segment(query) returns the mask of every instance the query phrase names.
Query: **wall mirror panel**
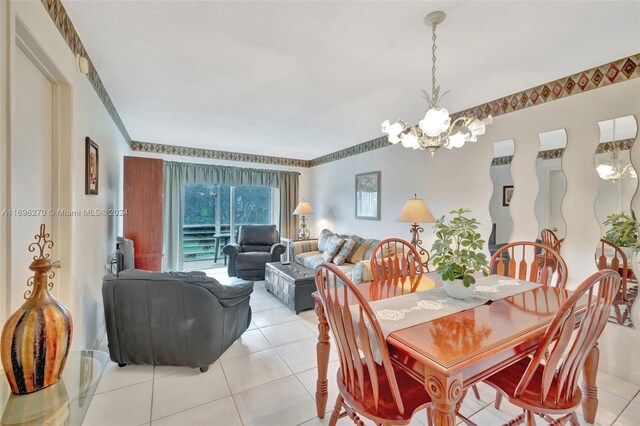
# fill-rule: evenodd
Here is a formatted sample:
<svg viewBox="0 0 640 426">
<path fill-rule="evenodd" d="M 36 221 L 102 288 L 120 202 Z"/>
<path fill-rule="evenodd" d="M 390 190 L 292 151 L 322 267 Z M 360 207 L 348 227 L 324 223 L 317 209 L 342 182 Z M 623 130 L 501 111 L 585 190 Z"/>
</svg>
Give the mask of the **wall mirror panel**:
<svg viewBox="0 0 640 426">
<path fill-rule="evenodd" d="M 630 152 L 637 135 L 637 122 L 632 115 L 599 122 L 600 138 L 594 157 L 594 166 L 599 178 L 599 192 L 595 204 L 595 212 L 602 231 L 602 239 L 596 248 L 595 261 L 599 269 L 609 268 L 619 271 L 622 277 L 621 289 L 612 307 L 610 322 L 626 326 L 632 327 L 631 308 L 636 299 L 638 288 L 637 279 L 640 273 L 638 265 L 639 257 L 634 255 L 632 246 L 638 242 L 637 224 L 631 215 L 631 204 L 638 187 L 638 175 L 631 161 Z"/>
<path fill-rule="evenodd" d="M 539 150 L 536 162 L 536 170 L 539 186 L 538 194 L 535 203 L 535 212 L 538 223 L 538 231 L 537 240 L 552 247 L 561 253 L 561 245 L 566 233 L 566 225 L 562 213 L 562 203 L 566 189 L 566 178 L 562 166 L 562 159 L 567 143 L 567 135 L 565 129 L 559 129 L 539 134 Z"/>
<path fill-rule="evenodd" d="M 492 255 L 499 247 L 509 242 L 513 225 L 509 207 L 513 191 L 513 182 L 511 170 L 511 163 L 515 150 L 514 139 L 510 139 L 493 143 L 493 157 L 490 169 L 490 173 L 493 184 L 493 194 L 490 203 L 490 212 L 492 220 L 492 231 L 488 241 L 489 250 Z"/>
</svg>

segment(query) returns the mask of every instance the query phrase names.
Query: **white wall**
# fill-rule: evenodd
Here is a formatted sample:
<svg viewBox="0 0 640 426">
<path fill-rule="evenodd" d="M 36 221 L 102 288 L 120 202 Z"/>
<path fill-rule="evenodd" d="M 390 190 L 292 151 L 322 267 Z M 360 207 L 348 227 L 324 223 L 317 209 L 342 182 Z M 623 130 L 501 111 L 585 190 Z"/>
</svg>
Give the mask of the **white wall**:
<svg viewBox="0 0 640 426">
<path fill-rule="evenodd" d="M 561 209 L 567 226 L 566 238 L 562 251 L 569 268 L 569 287 L 573 288 L 595 270 L 594 251 L 601 236 L 599 225 L 594 212 L 594 204 L 599 188 L 599 179 L 595 170 L 593 156 L 600 139 L 598 122 L 631 114 L 640 116 L 640 78 L 621 83 L 496 117 L 478 143 L 470 144 L 458 150 L 439 150 L 433 159 L 426 153 L 393 146 L 312 168 L 313 205 L 317 213 L 313 218 L 312 232 L 316 233 L 326 227 L 342 232 L 356 233 L 364 237 L 380 238 L 394 236 L 409 238 L 408 227 L 393 220 L 405 201 L 415 192 L 427 202 L 434 214 L 438 216 L 453 208 L 470 207 L 482 226 L 481 232 L 487 239 L 491 230 L 489 203 L 493 189 L 489 170 L 492 157 L 492 142 L 514 139 L 516 147 L 511 167 L 515 191 L 509 208 L 513 223 L 512 240 L 534 240 L 539 232 L 534 206 L 538 190 L 536 159 L 539 147 L 538 133 L 562 128 L 566 129 L 568 139 L 562 165 L 567 179 L 567 190 Z M 601 341 L 602 363 L 612 374 L 622 374 L 640 384 L 640 372 L 629 373 L 628 365 L 640 363 L 640 334 L 637 330 L 612 325 L 608 327 Z M 382 170 L 382 217 L 380 221 L 354 220 L 354 174 L 376 170 Z M 640 164 L 640 144 L 634 144 L 631 155 L 637 169 Z M 627 351 L 616 351 L 612 342 L 626 340 Z M 430 247 L 433 238 L 429 226 L 425 228 L 425 247 Z M 640 213 L 640 197 L 634 197 L 634 210 Z"/>
<path fill-rule="evenodd" d="M 15 41 L 13 31 L 15 18 L 19 17 L 66 81 L 69 97 L 62 109 L 69 109 L 69 120 L 59 134 L 67 136 L 61 140 L 61 151 L 68 155 L 70 168 L 58 171 L 64 186 L 60 188 L 61 206 L 75 210 L 120 208 L 122 204 L 121 187 L 121 172 L 122 156 L 130 150 L 108 114 L 87 78 L 75 70 L 75 58 L 40 2 L 40 0 L 1 2 L 6 19 L 2 21 L 2 32 L 7 31 L 7 37 L 0 47 L 2 57 L 8 54 L 8 61 L 0 63 L 2 76 L 13 73 L 15 58 Z M 65 235 L 51 235 L 53 241 L 68 240 L 67 250 L 60 253 L 63 267 L 54 281 L 58 288 L 61 301 L 70 308 L 75 324 L 73 342 L 73 348 L 87 348 L 93 345 L 104 325 L 101 297 L 101 284 L 105 269 L 105 264 L 115 249 L 115 238 L 119 231 L 118 219 L 114 217 L 73 217 L 60 229 Z M 90 136 L 99 146 L 100 161 L 99 174 L 99 195 L 84 195 L 85 136 Z M 11 167 L 29 167 L 29 164 L 8 164 L 3 158 L 0 175 L 6 177 Z M 10 102 L 12 87 L 10 82 L 7 90 L 1 89 L 2 103 Z M 27 246 L 9 247 L 2 241 L 2 257 L 10 250 L 25 250 Z M 2 128 L 10 126 L 10 114 L 0 116 Z M 6 291 L 25 291 L 24 283 L 11 283 L 15 285 Z M 0 187 L 0 201 L 6 202 L 6 184 Z M 2 150 L 6 149 L 10 144 L 9 138 L 2 138 Z M 2 321 L 12 312 L 4 312 Z M 6 234 L 0 234 L 0 238 L 5 238 Z M 0 273 L 5 276 L 6 270 Z"/>
</svg>

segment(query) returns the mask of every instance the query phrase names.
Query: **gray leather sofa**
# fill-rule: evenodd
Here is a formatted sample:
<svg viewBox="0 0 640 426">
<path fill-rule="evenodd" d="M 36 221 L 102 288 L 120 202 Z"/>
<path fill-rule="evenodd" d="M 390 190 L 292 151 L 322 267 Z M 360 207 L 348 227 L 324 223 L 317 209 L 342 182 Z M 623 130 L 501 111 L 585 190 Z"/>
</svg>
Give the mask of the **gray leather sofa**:
<svg viewBox="0 0 640 426">
<path fill-rule="evenodd" d="M 239 229 L 237 244 L 226 245 L 222 251 L 229 256 L 228 269 L 228 276 L 257 280 L 263 280 L 265 277 L 265 266 L 267 262 L 279 262 L 286 249 L 284 245 L 280 243 L 278 231 L 275 225 L 241 225 Z"/>
<path fill-rule="evenodd" d="M 249 326 L 251 319 L 250 296 L 253 290 L 253 282 L 241 280 L 231 280 L 230 285 L 224 285 L 200 272 L 181 273 L 177 272 L 152 272 L 132 269 L 123 271 L 118 276 L 108 275 L 104 277 L 102 290 L 110 359 L 122 366 L 129 364 L 143 364 L 188 366 L 205 372 L 233 342 L 237 340 Z"/>
</svg>

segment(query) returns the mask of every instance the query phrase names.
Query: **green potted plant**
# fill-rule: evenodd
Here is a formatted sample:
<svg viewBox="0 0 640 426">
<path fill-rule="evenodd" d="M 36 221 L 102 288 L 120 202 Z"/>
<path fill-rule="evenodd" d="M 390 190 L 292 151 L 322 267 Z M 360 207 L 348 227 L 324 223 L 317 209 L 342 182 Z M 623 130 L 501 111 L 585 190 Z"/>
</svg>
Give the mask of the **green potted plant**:
<svg viewBox="0 0 640 426">
<path fill-rule="evenodd" d="M 480 272 L 486 276 L 488 269 L 487 257 L 483 251 L 485 242 L 477 230 L 480 224 L 475 218 L 466 217 L 465 214 L 470 213 L 470 209 L 457 209 L 449 212 L 453 217 L 447 222 L 444 215 L 435 222 L 434 229 L 436 239 L 432 246 L 432 261 L 438 274 L 444 282 L 444 287 L 448 295 L 455 298 L 464 299 L 470 298 L 474 291 L 475 279 L 474 275 Z"/>
<path fill-rule="evenodd" d="M 610 214 L 602 224 L 607 227 L 604 238 L 622 249 L 625 254 L 636 278 L 640 276 L 639 260 L 638 257 L 640 253 L 640 242 L 638 238 L 640 224 L 636 217 L 635 212 L 631 211 L 630 214 L 623 212 Z"/>
</svg>

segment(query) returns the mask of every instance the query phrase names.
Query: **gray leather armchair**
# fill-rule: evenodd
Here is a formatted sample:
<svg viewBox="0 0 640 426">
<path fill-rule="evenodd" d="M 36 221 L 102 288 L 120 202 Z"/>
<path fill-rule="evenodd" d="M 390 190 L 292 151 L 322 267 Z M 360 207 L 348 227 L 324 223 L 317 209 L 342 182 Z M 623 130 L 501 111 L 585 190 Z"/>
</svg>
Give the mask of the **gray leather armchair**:
<svg viewBox="0 0 640 426">
<path fill-rule="evenodd" d="M 253 282 L 234 279 L 229 285 L 224 285 L 200 272 L 183 273 L 175 272 L 153 272 L 132 269 L 123 271 L 118 276 L 108 275 L 104 277 L 102 290 L 110 359 L 122 366 L 130 364 L 177 365 L 198 368 L 203 372 L 249 327 L 251 319 L 250 296 L 253 290 Z"/>
<path fill-rule="evenodd" d="M 268 262 L 279 262 L 286 249 L 284 245 L 280 243 L 278 231 L 275 225 L 241 225 L 239 229 L 237 244 L 226 245 L 222 251 L 229 256 L 228 269 L 228 276 L 235 277 L 258 280 L 263 280 L 265 276 L 265 264 Z"/>
</svg>

